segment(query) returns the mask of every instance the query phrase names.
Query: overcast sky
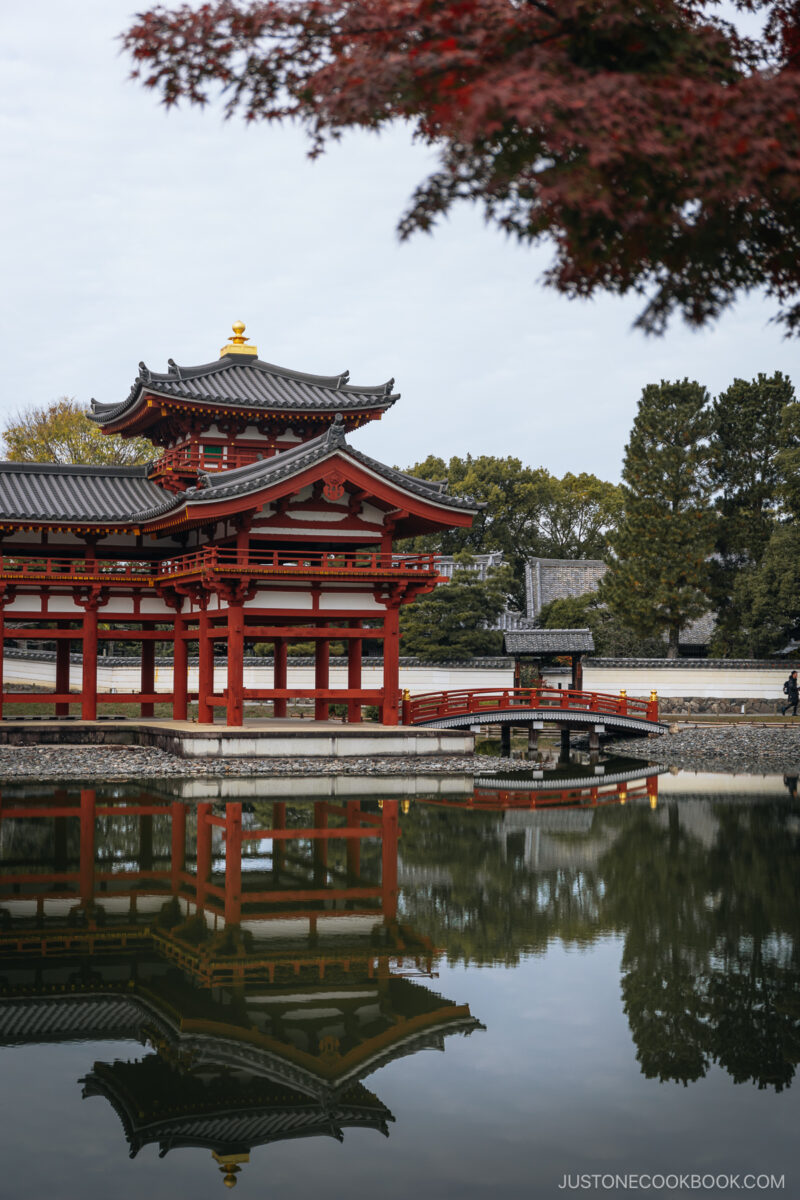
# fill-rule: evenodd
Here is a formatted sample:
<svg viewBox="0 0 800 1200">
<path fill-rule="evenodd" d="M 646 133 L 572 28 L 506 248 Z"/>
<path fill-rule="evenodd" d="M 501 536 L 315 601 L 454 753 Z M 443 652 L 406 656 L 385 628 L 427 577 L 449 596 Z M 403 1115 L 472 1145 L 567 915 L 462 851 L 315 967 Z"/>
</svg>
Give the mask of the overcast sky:
<svg viewBox="0 0 800 1200">
<path fill-rule="evenodd" d="M 407 466 L 431 453 L 512 455 L 555 472 L 588 471 L 615 480 L 642 385 L 664 378 L 695 377 L 716 394 L 733 379 L 781 369 L 800 384 L 797 342 L 784 341 L 765 302 L 751 297 L 708 332 L 697 334 L 676 323 L 666 338 L 650 339 L 631 329 L 636 300 L 567 301 L 539 284 L 550 252 L 523 248 L 483 224 L 478 211 L 463 209 L 434 233 L 400 245 L 395 222 L 432 159 L 400 129 L 384 137 L 353 135 L 311 164 L 302 132 L 224 122 L 218 110 L 165 112 L 154 95 L 128 80 L 129 62 L 120 55 L 116 37 L 131 22 L 132 0 L 41 0 L 5 9 L 0 30 L 0 190 L 2 295 L 0 421 L 27 405 L 44 405 L 60 395 L 117 402 L 126 396 L 142 359 L 153 370 L 165 370 L 168 356 L 185 366 L 215 359 L 236 318 L 245 321 L 262 359 L 323 375 L 350 369 L 352 383 L 374 384 L 394 376 L 402 397 L 384 420 L 355 435 L 358 447 L 390 463 Z"/>
</svg>

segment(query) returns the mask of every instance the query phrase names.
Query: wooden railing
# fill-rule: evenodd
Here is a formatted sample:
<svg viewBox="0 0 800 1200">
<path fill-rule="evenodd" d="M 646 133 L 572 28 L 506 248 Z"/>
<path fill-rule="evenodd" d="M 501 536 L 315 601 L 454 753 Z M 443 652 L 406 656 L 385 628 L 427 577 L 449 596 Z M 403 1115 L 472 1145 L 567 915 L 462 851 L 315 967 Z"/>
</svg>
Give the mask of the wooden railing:
<svg viewBox="0 0 800 1200">
<path fill-rule="evenodd" d="M 210 547 L 201 551 L 167 560 L 160 564 L 157 575 L 161 579 L 170 579 L 178 576 L 212 574 L 237 574 L 264 575 L 279 574 L 365 576 L 386 575 L 394 576 L 427 574 L 439 575 L 433 554 L 421 555 L 382 554 L 368 551 L 355 551 L 335 553 L 281 550 L 255 551 Z"/>
<path fill-rule="evenodd" d="M 154 580 L 154 567 L 152 563 L 133 561 L 69 559 L 55 557 L 22 559 L 5 557 L 0 560 L 0 580 L 31 581 L 50 580 L 80 583 L 101 581 L 105 584 L 152 584 Z"/>
<path fill-rule="evenodd" d="M 185 474 L 195 473 L 199 470 L 212 471 L 230 470 L 253 463 L 265 457 L 264 448 L 234 448 L 226 446 L 214 447 L 195 444 L 171 447 L 165 451 L 155 463 L 152 474 L 157 475 L 172 473 Z"/>
<path fill-rule="evenodd" d="M 597 713 L 599 718 L 604 715 L 625 716 L 658 722 L 658 704 L 655 698 L 648 700 L 627 697 L 625 693 L 611 694 L 545 687 L 536 688 L 456 690 L 418 695 L 403 701 L 403 724 L 416 724 L 457 716 L 515 709 L 555 709 Z"/>
</svg>

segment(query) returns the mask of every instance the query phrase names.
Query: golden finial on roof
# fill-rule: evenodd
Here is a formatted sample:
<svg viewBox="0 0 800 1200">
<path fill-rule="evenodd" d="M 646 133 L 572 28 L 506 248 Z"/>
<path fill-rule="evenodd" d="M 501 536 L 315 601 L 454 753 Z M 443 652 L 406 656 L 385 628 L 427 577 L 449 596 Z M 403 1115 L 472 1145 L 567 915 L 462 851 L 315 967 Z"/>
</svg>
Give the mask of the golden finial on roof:
<svg viewBox="0 0 800 1200">
<path fill-rule="evenodd" d="M 220 1170 L 224 1177 L 223 1182 L 227 1188 L 232 1188 L 236 1186 L 237 1180 L 237 1176 L 241 1170 L 241 1163 L 248 1163 L 250 1158 L 249 1153 L 221 1155 L 212 1150 L 212 1158 L 220 1165 Z"/>
<path fill-rule="evenodd" d="M 243 336 L 246 326 L 244 322 L 237 320 L 232 324 L 233 334 L 228 340 L 229 344 L 223 347 L 220 352 L 220 357 L 227 355 L 248 355 L 257 356 L 258 352 L 256 345 L 245 345 L 250 340 Z"/>
</svg>

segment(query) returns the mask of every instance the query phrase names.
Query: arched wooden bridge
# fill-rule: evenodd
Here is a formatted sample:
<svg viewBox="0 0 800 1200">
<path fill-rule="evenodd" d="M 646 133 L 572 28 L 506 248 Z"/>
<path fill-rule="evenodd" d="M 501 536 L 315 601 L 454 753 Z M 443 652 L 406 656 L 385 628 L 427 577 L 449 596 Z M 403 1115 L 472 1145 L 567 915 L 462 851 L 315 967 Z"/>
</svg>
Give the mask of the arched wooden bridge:
<svg viewBox="0 0 800 1200">
<path fill-rule="evenodd" d="M 585 730 L 590 733 L 623 732 L 636 734 L 665 733 L 668 727 L 659 721 L 658 702 L 654 692 L 649 700 L 627 697 L 625 692 L 612 694 L 546 687 L 483 689 L 429 693 L 403 698 L 403 724 L 449 728 L 496 725 L 525 726 L 535 729 L 553 727 L 565 730 Z"/>
</svg>

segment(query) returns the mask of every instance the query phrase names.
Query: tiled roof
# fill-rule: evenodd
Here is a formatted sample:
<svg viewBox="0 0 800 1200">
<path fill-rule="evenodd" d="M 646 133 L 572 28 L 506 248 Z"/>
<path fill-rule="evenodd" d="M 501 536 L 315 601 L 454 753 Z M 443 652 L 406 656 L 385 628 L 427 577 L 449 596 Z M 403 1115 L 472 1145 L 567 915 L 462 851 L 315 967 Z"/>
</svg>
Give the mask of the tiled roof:
<svg viewBox="0 0 800 1200">
<path fill-rule="evenodd" d="M 443 507 L 476 512 L 482 505 L 467 497 L 448 495 L 446 482 L 431 482 L 407 475 L 375 460 L 351 447 L 345 439 L 343 418 L 339 414 L 326 432 L 313 439 L 269 458 L 225 472 L 206 473 L 200 472 L 198 486 L 187 490 L 185 497 L 191 505 L 211 503 L 260 490 L 292 476 L 340 451 L 369 470 L 404 490 Z"/>
<path fill-rule="evenodd" d="M 346 442 L 342 414 L 338 414 L 326 433 L 282 453 L 230 471 L 198 474 L 198 485 L 180 493 L 168 492 L 147 479 L 148 466 L 108 467 L 21 463 L 0 463 L 0 519 L 16 520 L 115 523 L 141 523 L 180 509 L 187 503 L 196 506 L 257 492 L 320 462 L 339 451 L 402 490 L 445 508 L 476 512 L 481 505 L 469 498 L 447 495 L 446 483 L 424 481 L 407 475 L 351 448 Z"/>
<path fill-rule="evenodd" d="M 504 636 L 504 649 L 507 654 L 564 654 L 593 652 L 594 646 L 592 634 L 589 629 L 531 629 L 506 632 Z"/>
<path fill-rule="evenodd" d="M 553 600 L 583 595 L 596 590 L 599 582 L 607 570 L 607 565 L 601 560 L 531 558 L 527 560 L 525 569 L 527 614 L 529 618 L 537 619 L 542 608 Z"/>
<path fill-rule="evenodd" d="M 42 521 L 85 521 L 111 523 L 133 519 L 142 511 L 167 510 L 175 505 L 175 497 L 147 479 L 148 466 L 123 467 L 1 462 L 0 467 L 0 519 Z"/>
<path fill-rule="evenodd" d="M 122 403 L 100 403 L 93 400 L 90 418 L 101 425 L 109 424 L 133 410 L 143 394 L 154 395 L 203 403 L 269 411 L 326 412 L 357 412 L 366 408 L 387 410 L 400 395 L 392 391 L 394 380 L 372 386 L 350 385 L 348 371 L 334 376 L 319 376 L 287 369 L 247 356 L 226 354 L 222 359 L 195 367 L 179 367 L 171 359 L 169 373 L 152 372 L 142 363 L 129 395 Z"/>
</svg>

